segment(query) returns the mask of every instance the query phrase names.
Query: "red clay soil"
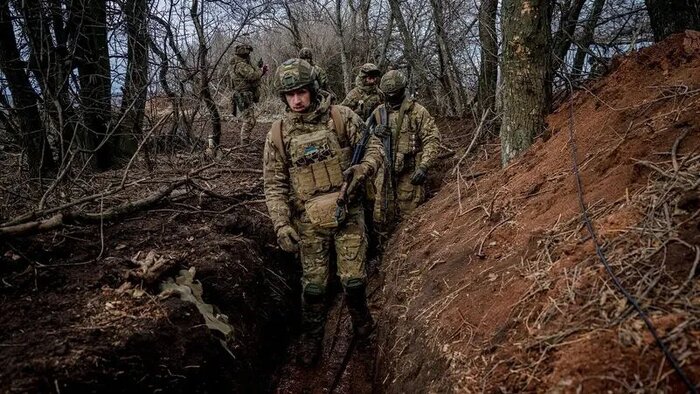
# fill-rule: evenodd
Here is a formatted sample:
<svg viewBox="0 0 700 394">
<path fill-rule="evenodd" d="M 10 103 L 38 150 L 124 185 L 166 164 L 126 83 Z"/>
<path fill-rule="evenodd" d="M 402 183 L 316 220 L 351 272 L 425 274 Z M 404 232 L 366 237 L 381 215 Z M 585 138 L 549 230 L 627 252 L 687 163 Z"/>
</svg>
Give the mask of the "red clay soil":
<svg viewBox="0 0 700 394">
<path fill-rule="evenodd" d="M 680 379 L 672 371 L 633 311 L 611 323 L 610 314 L 626 305 L 595 257 L 593 244 L 581 224 L 569 142 L 569 98 L 548 119 L 548 134 L 506 168 L 501 170 L 498 146 L 489 146 L 459 169 L 460 179 L 448 169 L 445 186 L 398 229 L 382 261 L 384 287 L 378 300 L 383 306 L 380 322 L 378 387 L 390 392 L 584 392 L 646 390 L 684 392 Z M 609 74 L 573 93 L 573 123 L 586 202 L 594 218 L 596 230 L 606 246 L 623 244 L 622 230 L 634 227 L 644 219 L 646 213 L 632 207 L 659 172 L 650 168 L 671 168 L 673 145 L 678 141 L 674 159 L 681 161 L 697 155 L 700 139 L 700 32 L 685 32 L 656 45 L 616 59 Z M 686 345 L 669 340 L 692 381 L 700 382 L 700 327 L 698 320 L 686 321 L 684 316 L 650 302 L 645 304 L 662 335 L 677 327 Z M 665 262 L 673 287 L 685 281 L 696 254 L 682 245 L 666 249 Z M 697 245 L 699 230 L 696 205 L 690 204 L 688 212 L 672 206 L 669 215 L 679 226 L 678 237 L 689 245 Z M 622 250 L 608 248 L 607 253 L 635 252 L 647 246 L 635 241 Z M 628 271 L 618 273 L 628 287 L 636 284 Z M 697 312 L 700 297 L 688 300 L 688 310 Z M 697 201 L 698 188 L 687 190 L 689 201 Z M 483 172 L 487 174 L 472 181 L 467 175 Z M 697 278 L 688 283 L 695 290 Z"/>
</svg>

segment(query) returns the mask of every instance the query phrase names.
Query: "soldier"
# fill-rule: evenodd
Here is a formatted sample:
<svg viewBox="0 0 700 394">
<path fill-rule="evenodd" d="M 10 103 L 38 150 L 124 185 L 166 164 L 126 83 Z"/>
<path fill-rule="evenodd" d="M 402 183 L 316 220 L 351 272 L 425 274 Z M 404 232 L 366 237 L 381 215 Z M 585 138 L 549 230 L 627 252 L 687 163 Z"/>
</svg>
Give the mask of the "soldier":
<svg viewBox="0 0 700 394">
<path fill-rule="evenodd" d="M 367 119 L 374 109 L 384 101 L 381 93 L 377 87 L 381 73 L 377 66 L 371 63 L 367 63 L 361 66 L 355 82 L 356 87 L 349 92 L 341 104 L 350 108 L 363 119 Z"/>
<path fill-rule="evenodd" d="M 299 52 L 299 58 L 307 61 L 314 69 L 315 74 L 318 81 L 319 87 L 322 90 L 328 91 L 328 78 L 326 73 L 324 69 L 319 66 L 314 64 L 313 59 L 313 55 L 311 49 L 307 47 L 303 47 Z"/>
<path fill-rule="evenodd" d="M 243 144 L 255 126 L 256 122 L 253 105 L 259 101 L 259 87 L 262 76 L 266 73 L 268 69 L 267 65 L 263 65 L 261 59 L 256 68 L 251 62 L 250 55 L 253 49 L 251 45 L 245 44 L 239 44 L 235 46 L 235 55 L 230 65 L 229 71 L 233 89 L 233 109 L 242 121 L 240 132 L 240 143 Z M 218 136 L 213 142 L 210 137 L 209 145 L 219 146 Z"/>
<path fill-rule="evenodd" d="M 315 364 L 320 354 L 325 322 L 325 296 L 329 272 L 330 250 L 335 250 L 338 274 L 343 287 L 355 334 L 360 338 L 366 338 L 374 326 L 366 301 L 366 262 L 367 240 L 360 190 L 364 179 L 373 175 L 382 163 L 381 143 L 376 137 L 370 136 L 362 160 L 356 165 L 350 165 L 353 148 L 366 131 L 364 121 L 346 107 L 330 105 L 331 99 L 327 92 L 320 91 L 311 65 L 302 59 L 288 59 L 276 71 L 279 95 L 288 108 L 282 119 L 274 122 L 264 144 L 264 188 L 267 206 L 281 248 L 289 253 L 299 251 L 302 267 L 302 335 L 298 360 L 307 365 Z M 347 188 L 350 199 L 340 218 L 336 214 L 337 203 L 344 181 L 350 179 Z"/>
<path fill-rule="evenodd" d="M 383 190 L 377 191 L 377 199 L 386 199 L 387 215 L 386 220 L 390 221 L 395 215 L 402 217 L 410 213 L 425 200 L 425 190 L 424 186 L 429 168 L 435 163 L 438 155 L 440 136 L 439 131 L 432 116 L 421 104 L 406 96 L 406 76 L 398 70 L 390 70 L 381 79 L 380 88 L 385 95 L 386 103 L 379 106 L 373 113 L 374 121 L 378 125 L 375 129 L 375 135 L 383 141 L 386 159 L 385 166 L 390 174 Z"/>
</svg>

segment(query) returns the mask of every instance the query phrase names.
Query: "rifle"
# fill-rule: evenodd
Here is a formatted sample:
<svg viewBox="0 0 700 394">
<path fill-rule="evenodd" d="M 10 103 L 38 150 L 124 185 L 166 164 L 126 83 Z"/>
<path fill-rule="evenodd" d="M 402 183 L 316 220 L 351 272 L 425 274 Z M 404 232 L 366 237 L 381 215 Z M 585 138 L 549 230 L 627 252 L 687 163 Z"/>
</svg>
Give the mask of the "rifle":
<svg viewBox="0 0 700 394">
<path fill-rule="evenodd" d="M 335 219 L 340 224 L 347 209 L 347 201 L 348 197 L 347 192 L 347 188 L 353 176 L 350 174 L 345 178 L 340 190 L 337 201 L 337 205 L 335 213 Z M 350 165 L 351 166 L 359 164 L 364 156 L 365 147 L 371 135 L 370 130 L 375 126 L 365 126 L 363 129 L 362 135 L 360 139 L 354 147 L 352 159 Z M 367 123 L 373 124 L 368 118 Z"/>
</svg>

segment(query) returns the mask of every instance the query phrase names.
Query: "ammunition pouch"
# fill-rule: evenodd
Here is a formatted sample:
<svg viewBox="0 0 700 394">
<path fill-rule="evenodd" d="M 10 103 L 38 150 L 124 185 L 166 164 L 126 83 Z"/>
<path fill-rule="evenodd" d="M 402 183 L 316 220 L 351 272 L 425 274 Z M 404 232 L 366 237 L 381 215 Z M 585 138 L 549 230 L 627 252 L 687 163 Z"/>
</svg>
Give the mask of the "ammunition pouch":
<svg viewBox="0 0 700 394">
<path fill-rule="evenodd" d="M 343 168 L 347 168 L 349 163 L 350 148 L 341 148 L 335 133 L 324 130 L 317 132 L 300 135 L 290 140 L 290 157 L 292 164 L 289 171 L 293 190 L 296 196 L 301 202 L 305 202 L 318 193 L 327 193 L 340 187 L 343 182 Z"/>
<path fill-rule="evenodd" d="M 321 228 L 337 228 L 340 224 L 344 222 L 346 213 L 344 209 L 340 218 L 336 217 L 337 201 L 340 195 L 339 191 L 320 195 L 312 198 L 305 202 L 304 206 L 306 214 L 310 222 L 314 225 Z"/>
</svg>

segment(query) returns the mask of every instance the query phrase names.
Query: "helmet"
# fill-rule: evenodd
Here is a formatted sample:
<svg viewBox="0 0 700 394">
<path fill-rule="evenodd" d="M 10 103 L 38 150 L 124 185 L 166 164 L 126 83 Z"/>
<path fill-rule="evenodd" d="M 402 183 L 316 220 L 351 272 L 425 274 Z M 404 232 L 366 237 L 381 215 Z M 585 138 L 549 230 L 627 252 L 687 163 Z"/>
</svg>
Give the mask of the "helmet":
<svg viewBox="0 0 700 394">
<path fill-rule="evenodd" d="M 405 75 L 401 72 L 397 70 L 391 70 L 386 73 L 381 79 L 380 88 L 384 93 L 389 95 L 397 93 L 406 88 L 407 81 Z"/>
<path fill-rule="evenodd" d="M 234 50 L 236 55 L 245 55 L 250 54 L 253 50 L 252 46 L 248 44 L 237 44 Z"/>
<path fill-rule="evenodd" d="M 300 50 L 298 55 L 300 59 L 303 59 L 308 61 L 312 60 L 312 56 L 313 57 L 311 49 L 307 47 L 305 47 Z"/>
<path fill-rule="evenodd" d="M 282 94 L 307 86 L 311 87 L 313 91 L 317 91 L 316 81 L 316 77 L 314 69 L 307 61 L 297 58 L 293 58 L 285 61 L 277 68 L 276 75 L 278 92 Z"/>
<path fill-rule="evenodd" d="M 362 78 L 369 76 L 374 76 L 379 77 L 381 74 L 379 68 L 375 65 L 371 63 L 366 63 L 360 67 L 359 75 Z"/>
</svg>

